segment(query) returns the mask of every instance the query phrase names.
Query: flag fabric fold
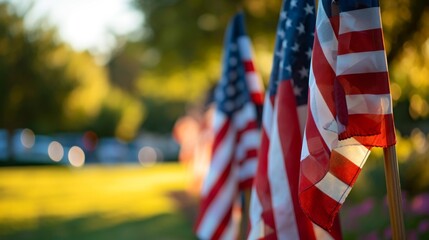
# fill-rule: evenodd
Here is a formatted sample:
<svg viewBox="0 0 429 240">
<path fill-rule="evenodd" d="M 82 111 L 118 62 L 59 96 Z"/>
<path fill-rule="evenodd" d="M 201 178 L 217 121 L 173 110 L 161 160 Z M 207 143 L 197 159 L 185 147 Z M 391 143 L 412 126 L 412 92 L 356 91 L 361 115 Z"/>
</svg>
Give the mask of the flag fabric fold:
<svg viewBox="0 0 429 240">
<path fill-rule="evenodd" d="M 263 99 L 263 92 L 261 80 L 255 69 L 250 38 L 246 35 L 243 12 L 239 12 L 233 17 L 228 26 L 225 35 L 223 59 L 223 69 L 221 78 L 215 90 L 215 103 L 216 107 L 213 124 L 214 138 L 210 168 L 203 185 L 201 196 L 200 210 L 195 227 L 195 232 L 199 239 L 236 239 L 238 232 L 237 219 L 235 219 L 235 209 L 240 206 L 240 192 L 251 187 L 257 164 L 257 155 L 260 139 L 260 125 L 258 113 L 262 107 Z"/>
<path fill-rule="evenodd" d="M 313 0 L 284 0 L 279 19 L 269 87 L 266 93 L 263 112 L 261 145 L 259 155 L 258 167 L 252 191 L 250 206 L 250 230 L 248 236 L 248 240 L 264 239 L 341 239 L 341 231 L 338 220 L 335 228 L 329 233 L 312 223 L 301 209 L 298 196 L 301 148 L 303 132 L 307 115 L 308 84 L 309 70 L 313 44 L 315 23 L 315 5 Z"/>
<path fill-rule="evenodd" d="M 309 97 L 308 114 L 301 155 L 301 167 L 299 187 L 299 199 L 304 212 L 317 224 L 325 229 L 330 229 L 341 206 L 345 200 L 357 178 L 369 154 L 372 147 L 388 147 L 396 143 L 386 57 L 384 47 L 380 10 L 378 0 L 341 0 L 336 2 L 331 0 L 320 0 L 318 10 L 309 82 Z"/>
</svg>

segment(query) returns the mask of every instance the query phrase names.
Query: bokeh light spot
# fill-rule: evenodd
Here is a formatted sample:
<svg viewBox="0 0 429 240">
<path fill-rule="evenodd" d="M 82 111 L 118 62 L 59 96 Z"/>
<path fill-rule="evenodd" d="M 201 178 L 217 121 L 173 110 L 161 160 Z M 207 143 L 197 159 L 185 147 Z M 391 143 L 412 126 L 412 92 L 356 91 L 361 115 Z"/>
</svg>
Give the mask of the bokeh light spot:
<svg viewBox="0 0 429 240">
<path fill-rule="evenodd" d="M 28 128 L 22 130 L 20 138 L 22 145 L 26 148 L 32 148 L 34 146 L 35 140 L 35 136 L 34 132 L 30 129 L 26 129 Z"/>
<path fill-rule="evenodd" d="M 138 158 L 140 163 L 144 166 L 150 166 L 155 164 L 157 160 L 157 153 L 155 149 L 151 147 L 146 146 L 141 148 L 138 154 Z"/>
<path fill-rule="evenodd" d="M 218 25 L 218 20 L 216 16 L 215 15 L 206 13 L 206 14 L 201 15 L 198 19 L 197 23 L 200 29 L 207 31 L 212 31 L 216 30 L 219 24 Z"/>
<path fill-rule="evenodd" d="M 402 94 L 402 90 L 399 84 L 395 83 L 391 83 L 391 89 L 392 99 L 396 101 L 400 98 Z"/>
<path fill-rule="evenodd" d="M 84 133 L 83 138 L 83 144 L 85 149 L 89 151 L 93 151 L 96 149 L 98 142 L 98 137 L 96 133 L 92 131 L 88 131 Z"/>
<path fill-rule="evenodd" d="M 71 147 L 68 153 L 68 156 L 70 164 L 75 167 L 80 167 L 84 165 L 85 160 L 85 156 L 84 152 L 81 148 L 77 146 L 72 146 L 74 147 Z"/>
<path fill-rule="evenodd" d="M 63 147 L 60 143 L 56 141 L 53 141 L 49 144 L 48 149 L 48 154 L 51 159 L 52 160 L 56 162 L 57 162 L 61 161 L 64 155 L 64 151 Z"/>
</svg>

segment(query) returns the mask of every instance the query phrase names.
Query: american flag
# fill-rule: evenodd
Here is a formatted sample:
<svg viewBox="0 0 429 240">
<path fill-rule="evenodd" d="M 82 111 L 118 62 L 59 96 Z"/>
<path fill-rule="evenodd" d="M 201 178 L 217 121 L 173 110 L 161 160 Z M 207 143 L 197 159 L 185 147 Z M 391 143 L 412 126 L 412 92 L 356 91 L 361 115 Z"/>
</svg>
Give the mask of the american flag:
<svg viewBox="0 0 429 240">
<path fill-rule="evenodd" d="M 261 110 L 263 102 L 263 94 L 262 83 L 259 76 L 256 72 L 252 58 L 251 42 L 245 31 L 244 18 L 243 12 L 239 12 L 232 19 L 227 28 L 224 45 L 223 72 L 215 91 L 215 98 L 216 110 L 214 116 L 213 130 L 215 135 L 212 152 L 212 159 L 209 171 L 203 185 L 200 210 L 195 229 L 197 236 L 201 239 L 233 239 L 237 237 L 238 229 L 236 222 L 233 218 L 233 209 L 240 204 L 240 192 L 246 189 L 250 189 L 252 184 L 257 165 L 257 151 L 259 147 L 260 137 L 258 114 Z"/>
<path fill-rule="evenodd" d="M 250 209 L 250 228 L 248 239 L 341 239 L 341 231 L 339 225 L 332 232 L 328 233 L 311 222 L 302 211 L 299 203 L 298 194 L 300 163 L 300 155 L 302 140 L 307 113 L 308 83 L 310 62 L 314 37 L 313 36 L 315 26 L 315 8 L 313 0 L 284 0 L 278 24 L 273 65 L 270 79 L 269 88 L 266 94 L 263 113 L 262 136 L 258 167 L 251 198 Z"/>
<path fill-rule="evenodd" d="M 386 147 L 396 143 L 386 58 L 384 48 L 379 4 L 377 0 L 341 0 L 337 3 L 330 0 L 320 0 L 319 4 L 309 84 L 309 100 L 308 115 L 302 150 L 299 195 L 301 205 L 305 213 L 316 223 L 326 229 L 331 228 L 334 219 L 356 180 L 373 146 Z"/>
</svg>

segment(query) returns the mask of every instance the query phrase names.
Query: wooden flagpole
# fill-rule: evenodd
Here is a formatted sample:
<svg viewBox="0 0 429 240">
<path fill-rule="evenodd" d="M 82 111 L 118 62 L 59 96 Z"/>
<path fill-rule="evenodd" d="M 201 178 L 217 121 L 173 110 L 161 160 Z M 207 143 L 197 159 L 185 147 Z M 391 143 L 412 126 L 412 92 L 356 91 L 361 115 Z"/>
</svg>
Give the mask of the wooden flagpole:
<svg viewBox="0 0 429 240">
<path fill-rule="evenodd" d="M 251 190 L 247 189 L 242 192 L 243 196 L 241 221 L 240 225 L 240 229 L 239 238 L 237 239 L 241 239 L 243 240 L 247 239 L 247 235 L 249 228 L 249 220 L 250 222 L 249 215 L 249 211 Z"/>
<path fill-rule="evenodd" d="M 389 210 L 392 233 L 393 240 L 399 240 L 406 239 L 405 232 L 403 217 L 402 204 L 402 198 L 398 165 L 396 154 L 396 150 L 395 146 L 391 146 L 383 149 L 384 154 L 385 172 L 387 192 Z"/>
</svg>

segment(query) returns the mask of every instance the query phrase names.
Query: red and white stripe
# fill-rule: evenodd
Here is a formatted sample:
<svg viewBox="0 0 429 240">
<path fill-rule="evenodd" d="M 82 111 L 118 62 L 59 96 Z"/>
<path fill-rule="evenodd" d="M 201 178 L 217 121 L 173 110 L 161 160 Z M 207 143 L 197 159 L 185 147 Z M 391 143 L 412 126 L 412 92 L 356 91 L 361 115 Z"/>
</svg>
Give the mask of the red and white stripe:
<svg viewBox="0 0 429 240">
<path fill-rule="evenodd" d="M 336 229 L 329 233 L 315 225 L 305 216 L 299 204 L 298 195 L 298 188 L 301 141 L 307 112 L 307 105 L 296 107 L 295 96 L 292 88 L 291 81 L 281 81 L 275 99 L 270 99 L 267 93 L 264 106 L 262 137 L 258 172 L 254 184 L 255 189 L 252 191 L 250 220 L 251 226 L 248 239 L 341 239 L 341 232 L 338 224 Z"/>
<path fill-rule="evenodd" d="M 261 78 L 257 71 L 256 71 L 252 56 L 254 56 L 250 40 L 248 36 L 242 36 L 238 38 L 238 45 L 241 59 L 245 67 L 246 81 L 250 92 L 251 98 L 254 103 L 258 105 L 263 105 L 263 88 Z"/>
<path fill-rule="evenodd" d="M 395 144 L 395 139 L 388 76 L 383 44 L 379 8 L 370 8 L 340 13 L 340 16 L 328 18 L 322 4 L 319 5 L 309 84 L 309 108 L 301 155 L 301 170 L 299 192 L 300 202 L 304 212 L 317 224 L 326 229 L 330 229 L 341 206 L 345 200 L 358 176 L 370 152 L 372 146 L 387 146 Z"/>
<path fill-rule="evenodd" d="M 233 239 L 237 232 L 237 228 L 232 221 L 232 213 L 233 207 L 239 195 L 239 191 L 251 185 L 257 164 L 257 150 L 259 146 L 259 130 L 257 126 L 254 105 L 249 103 L 231 119 L 216 111 L 214 123 L 215 139 L 213 145 L 213 152 L 211 166 L 203 185 L 201 206 L 199 218 L 197 220 L 196 231 L 198 236 L 202 239 Z"/>
<path fill-rule="evenodd" d="M 238 43 L 239 51 L 246 69 L 246 81 L 251 94 L 252 101 L 247 102 L 242 109 L 234 113 L 232 117 L 228 117 L 220 111 L 216 111 L 214 115 L 213 129 L 215 138 L 213 144 L 212 155 L 212 159 L 209 171 L 202 188 L 200 212 L 196 222 L 195 232 L 200 239 L 236 239 L 238 232 L 238 221 L 233 216 L 234 209 L 240 208 L 240 191 L 251 188 L 257 165 L 257 159 L 260 142 L 260 132 L 257 120 L 257 113 L 255 105 L 262 104 L 260 97 L 262 94 L 262 83 L 254 68 L 250 43 L 248 37 L 240 37 Z"/>
</svg>

